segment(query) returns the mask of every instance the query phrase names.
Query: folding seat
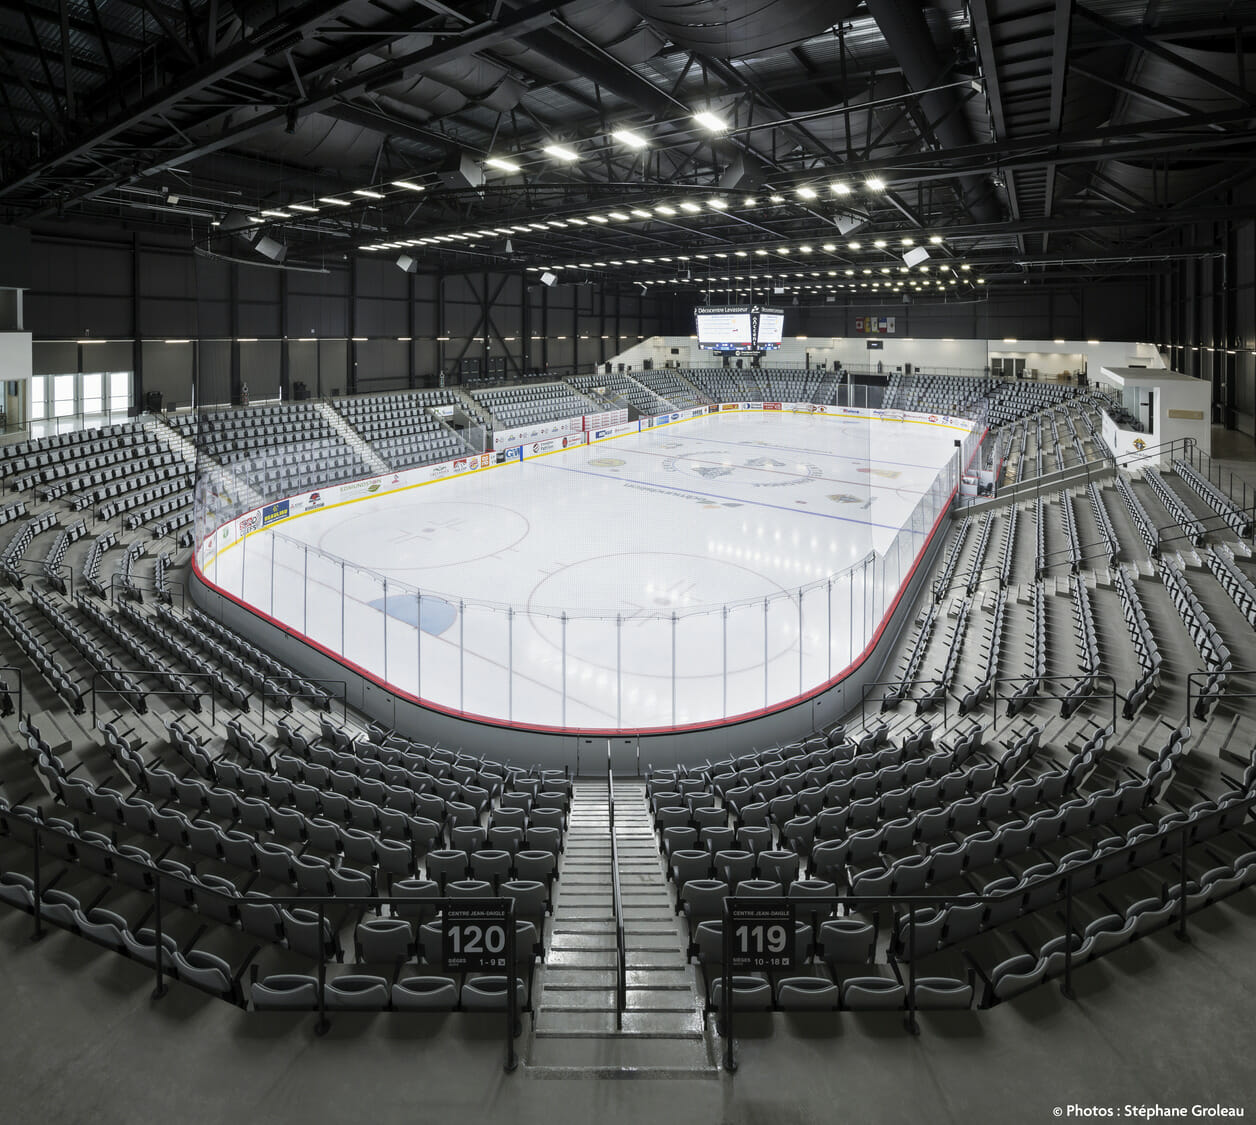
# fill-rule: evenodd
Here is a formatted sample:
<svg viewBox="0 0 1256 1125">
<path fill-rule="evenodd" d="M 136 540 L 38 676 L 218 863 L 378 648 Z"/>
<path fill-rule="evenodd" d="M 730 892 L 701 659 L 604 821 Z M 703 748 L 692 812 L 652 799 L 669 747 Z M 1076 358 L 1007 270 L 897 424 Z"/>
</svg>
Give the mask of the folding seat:
<svg viewBox="0 0 1256 1125">
<path fill-rule="evenodd" d="M 124 936 L 128 931 L 128 924 L 122 916 L 109 910 L 97 907 L 84 912 L 80 910 L 74 913 L 75 928 L 85 937 L 103 946 L 119 951 L 127 949 Z M 3 887 L 0 887 L 0 899 L 4 899 Z"/>
<path fill-rule="evenodd" d="M 759 1011 L 770 1010 L 773 1005 L 773 993 L 771 984 L 764 978 L 748 975 L 739 974 L 731 976 L 732 994 L 732 1005 L 736 1011 Z M 718 976 L 710 984 L 710 1009 L 719 1010 L 722 1002 L 724 979 Z"/>
<path fill-rule="evenodd" d="M 471 878 L 488 882 L 496 889 L 500 883 L 509 879 L 512 865 L 511 853 L 503 849 L 488 848 L 476 851 L 470 855 L 468 864 Z"/>
<path fill-rule="evenodd" d="M 324 917 L 320 936 L 319 915 L 316 910 L 296 907 L 291 909 L 280 909 L 283 937 L 290 950 L 316 960 L 321 956 L 328 959 L 333 957 L 337 960 L 343 959 L 343 951 L 333 929 L 331 919 Z"/>
<path fill-rule="evenodd" d="M 755 857 L 752 852 L 734 849 L 714 853 L 712 866 L 717 878 L 723 880 L 735 889 L 738 884 L 753 877 L 756 866 Z"/>
<path fill-rule="evenodd" d="M 409 920 L 399 917 L 367 919 L 359 923 L 355 931 L 355 959 L 360 962 L 397 963 L 413 959 L 416 955 L 415 933 Z"/>
<path fill-rule="evenodd" d="M 168 969 L 174 966 L 174 956 L 178 950 L 176 940 L 168 933 L 163 933 L 159 944 L 156 933 L 153 929 L 145 928 L 133 933 L 128 929 L 123 931 L 122 935 L 125 948 L 132 958 L 155 967 L 160 947 L 163 967 Z"/>
<path fill-rule="evenodd" d="M 255 1010 L 312 1010 L 318 1006 L 318 983 L 316 978 L 308 975 L 288 974 L 272 974 L 251 985 L 250 997 Z"/>
</svg>

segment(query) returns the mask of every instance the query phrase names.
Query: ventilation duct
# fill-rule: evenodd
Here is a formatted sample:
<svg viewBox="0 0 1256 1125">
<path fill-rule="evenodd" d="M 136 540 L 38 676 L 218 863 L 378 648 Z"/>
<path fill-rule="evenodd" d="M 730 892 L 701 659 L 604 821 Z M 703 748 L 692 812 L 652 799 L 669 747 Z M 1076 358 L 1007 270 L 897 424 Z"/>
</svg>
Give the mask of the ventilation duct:
<svg viewBox="0 0 1256 1125">
<path fill-rule="evenodd" d="M 851 16 L 858 6 L 857 0 L 791 0 L 787 3 L 769 0 L 629 0 L 630 5 L 656 29 L 681 48 L 721 59 L 737 58 L 805 40 L 823 32 Z"/>
<path fill-rule="evenodd" d="M 922 9 L 910 0 L 867 0 L 867 7 L 892 53 L 896 57 L 911 88 L 920 93 L 919 102 L 925 118 L 934 123 L 934 132 L 945 149 L 961 148 L 975 143 L 959 102 L 959 94 L 955 89 L 935 90 L 931 89 L 944 83 L 951 72 L 936 48 Z M 992 195 L 988 180 L 980 174 L 970 174 L 959 178 L 960 194 L 966 207 L 978 222 L 995 223 L 1003 218 Z"/>
</svg>

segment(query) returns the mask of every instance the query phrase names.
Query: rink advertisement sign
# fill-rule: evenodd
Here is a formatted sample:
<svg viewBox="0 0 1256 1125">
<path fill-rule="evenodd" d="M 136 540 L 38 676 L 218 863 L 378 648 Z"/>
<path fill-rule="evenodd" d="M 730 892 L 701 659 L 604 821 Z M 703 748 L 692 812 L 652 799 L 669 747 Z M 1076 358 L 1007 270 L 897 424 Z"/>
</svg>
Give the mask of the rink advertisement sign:
<svg viewBox="0 0 1256 1125">
<path fill-rule="evenodd" d="M 495 431 L 493 435 L 494 449 L 498 449 L 521 445 L 562 434 L 583 431 L 585 418 L 582 416 L 535 424 L 529 426 Z"/>
<path fill-rule="evenodd" d="M 522 460 L 522 447 L 513 447 L 508 449 L 500 449 L 496 451 L 495 458 L 496 464 L 502 464 L 510 462 L 518 462 Z"/>
<path fill-rule="evenodd" d="M 778 411 L 782 410 L 782 404 L 779 402 L 766 402 L 762 404 L 762 408 L 766 411 Z"/>
<path fill-rule="evenodd" d="M 583 432 L 579 432 L 528 444 L 523 447 L 522 457 L 527 458 L 578 446 L 585 445 L 587 435 Z"/>
<path fill-rule="evenodd" d="M 590 431 L 589 439 L 591 443 L 631 433 L 639 432 L 639 424 L 635 422 L 612 426 L 601 429 Z"/>
<path fill-rule="evenodd" d="M 288 518 L 290 512 L 288 499 L 271 503 L 264 506 L 261 511 L 261 526 L 265 527 Z"/>
</svg>

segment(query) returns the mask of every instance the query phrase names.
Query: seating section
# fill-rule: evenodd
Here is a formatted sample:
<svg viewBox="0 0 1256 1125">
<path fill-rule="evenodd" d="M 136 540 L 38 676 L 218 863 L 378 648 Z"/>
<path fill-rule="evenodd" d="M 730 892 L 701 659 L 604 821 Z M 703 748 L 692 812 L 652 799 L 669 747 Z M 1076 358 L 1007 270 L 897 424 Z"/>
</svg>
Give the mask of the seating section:
<svg viewBox="0 0 1256 1125">
<path fill-rule="evenodd" d="M 1161 503 L 1192 545 L 1201 546 L 1205 540 L 1206 532 L 1202 524 L 1189 510 L 1182 501 L 1164 481 L 1157 471 L 1149 469 L 1144 472 L 1143 478 Z"/>
<path fill-rule="evenodd" d="M 692 385 L 668 369 L 656 369 L 648 371 L 633 372 L 632 377 L 660 398 L 671 404 L 673 408 L 693 408 L 707 404 L 707 400 L 695 391 Z"/>
<path fill-rule="evenodd" d="M 1150 556 L 1155 559 L 1160 553 L 1160 538 L 1159 531 L 1134 491 L 1130 481 L 1123 476 L 1118 476 L 1116 482 L 1117 489 L 1129 513 L 1131 519 Z"/>
<path fill-rule="evenodd" d="M 1232 669 L 1231 653 L 1179 566 L 1168 556 L 1159 561 L 1160 576 L 1209 674 L 1206 682 L 1199 690 L 1194 712 L 1198 718 L 1204 718 L 1224 690 L 1228 672 Z"/>
<path fill-rule="evenodd" d="M 1118 567 L 1114 572 L 1114 583 L 1121 599 L 1124 617 L 1134 647 L 1139 668 L 1139 674 L 1127 695 L 1123 714 L 1127 720 L 1133 718 L 1137 711 L 1155 692 L 1159 683 L 1159 676 L 1162 660 L 1142 604 L 1129 575 L 1123 567 Z"/>
<path fill-rule="evenodd" d="M 1180 459 L 1174 459 L 1172 468 L 1179 478 L 1190 488 L 1241 538 L 1250 538 L 1253 532 L 1252 516 L 1229 498 L 1214 484 L 1190 464 Z"/>
<path fill-rule="evenodd" d="M 291 495 L 330 483 L 372 475 L 372 470 L 313 403 L 299 403 L 260 406 L 238 411 L 222 410 L 174 416 L 170 423 L 184 438 L 238 476 L 264 498 Z"/>
<path fill-rule="evenodd" d="M 399 469 L 430 462 L 452 459 L 469 451 L 466 442 L 431 412 L 431 408 L 452 404 L 455 398 L 451 391 L 432 390 L 390 395 L 362 396 L 333 400 L 332 405 L 351 427 L 365 439 L 392 468 Z"/>
<path fill-rule="evenodd" d="M 913 412 L 934 413 L 962 417 L 969 417 L 999 385 L 997 381 L 989 378 L 970 376 L 949 376 L 925 374 L 904 375 L 896 371 L 891 377 L 884 403 L 886 407 Z"/>
<path fill-rule="evenodd" d="M 503 897 L 515 903 L 519 1008 L 530 1009 L 534 967 L 547 948 L 546 930 L 566 832 L 572 785 L 563 772 L 509 767 L 419 744 L 379 730 L 380 743 L 352 737 L 325 717 L 313 732 L 284 719 L 267 736 L 234 720 L 226 724 L 226 747 L 203 741 L 190 726 L 173 719 L 157 741 L 111 720 L 98 724 L 105 766 L 74 762 L 30 721 L 22 729 L 46 801 L 40 807 L 0 805 L 7 835 L 29 845 L 38 826 L 44 858 L 39 885 L 42 920 L 153 966 L 160 955 L 167 975 L 234 1003 L 262 1008 L 317 1007 L 318 964 L 325 965 L 328 1008 L 373 1010 L 502 1010 L 502 979 L 492 973 L 447 975 L 442 963 L 442 899 Z M 0 900 L 31 912 L 35 885 L 29 874 L 0 873 Z M 153 911 L 136 910 L 134 891 L 149 896 L 159 884 L 162 898 L 161 940 L 147 923 Z M 381 897 L 378 910 L 337 904 L 344 898 Z"/>
<path fill-rule="evenodd" d="M 607 410 L 631 408 L 641 415 L 652 416 L 671 411 L 673 405 L 632 378 L 622 374 L 612 373 L 568 377 L 566 382 Z"/>
<path fill-rule="evenodd" d="M 602 408 L 595 402 L 566 383 L 554 382 L 471 391 L 471 397 L 491 414 L 495 429 L 509 429 L 525 427 L 541 422 L 577 417 L 600 412 Z"/>
</svg>

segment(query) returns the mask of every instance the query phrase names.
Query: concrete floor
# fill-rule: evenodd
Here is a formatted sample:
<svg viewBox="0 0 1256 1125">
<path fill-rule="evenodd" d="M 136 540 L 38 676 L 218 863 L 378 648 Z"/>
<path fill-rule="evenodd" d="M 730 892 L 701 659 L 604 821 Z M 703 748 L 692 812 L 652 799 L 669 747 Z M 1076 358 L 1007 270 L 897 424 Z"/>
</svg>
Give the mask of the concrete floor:
<svg viewBox="0 0 1256 1125">
<path fill-rule="evenodd" d="M 166 1119 L 196 1125 L 244 1117 L 251 1122 L 393 1121 L 628 1122 L 818 1123 L 823 1122 L 1046 1122 L 1056 1106 L 1151 1106 L 1222 1105 L 1256 1110 L 1256 1080 L 1251 1067 L 1251 997 L 1256 994 L 1256 960 L 1251 955 L 1256 896 L 1249 890 L 1194 917 L 1189 948 L 1164 931 L 1078 971 L 1075 1002 L 1050 985 L 991 1011 L 924 1016 L 920 1038 L 907 1036 L 897 1015 L 741 1017 L 738 1073 L 669 1080 L 539 1078 L 526 1068 L 505 1075 L 498 1018 L 465 1016 L 338 1015 L 325 1039 L 314 1036 L 312 1015 L 245 1013 L 176 984 L 161 1001 L 150 1000 L 151 977 L 132 963 L 61 932 L 31 945 L 29 917 L 6 909 L 0 916 L 0 1121 L 108 1125 Z M 519 1045 L 526 1061 L 530 1045 L 527 1026 Z"/>
</svg>

